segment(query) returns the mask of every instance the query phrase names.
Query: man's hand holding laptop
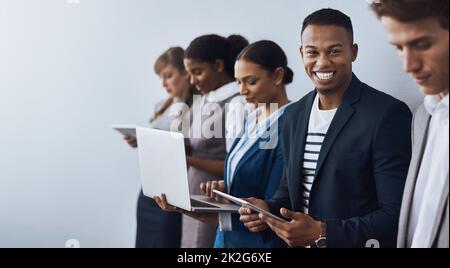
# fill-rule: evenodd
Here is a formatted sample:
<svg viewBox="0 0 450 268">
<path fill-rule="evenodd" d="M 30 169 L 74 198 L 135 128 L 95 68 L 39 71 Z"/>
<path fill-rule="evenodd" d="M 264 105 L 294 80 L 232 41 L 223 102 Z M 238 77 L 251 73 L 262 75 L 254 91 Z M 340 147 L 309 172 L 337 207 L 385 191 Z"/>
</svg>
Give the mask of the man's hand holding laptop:
<svg viewBox="0 0 450 268">
<path fill-rule="evenodd" d="M 200 184 L 200 188 L 204 195 L 224 204 L 231 203 L 227 200 L 222 198 L 214 193 L 213 194 L 213 190 L 217 190 L 223 192 L 225 191 L 225 182 L 222 180 L 213 180 L 211 181 L 205 182 Z M 155 202 L 156 202 L 161 209 L 167 212 L 177 212 L 184 213 L 188 212 L 173 206 L 168 204 L 167 199 L 165 194 L 161 194 L 163 195 L 154 197 Z"/>
</svg>

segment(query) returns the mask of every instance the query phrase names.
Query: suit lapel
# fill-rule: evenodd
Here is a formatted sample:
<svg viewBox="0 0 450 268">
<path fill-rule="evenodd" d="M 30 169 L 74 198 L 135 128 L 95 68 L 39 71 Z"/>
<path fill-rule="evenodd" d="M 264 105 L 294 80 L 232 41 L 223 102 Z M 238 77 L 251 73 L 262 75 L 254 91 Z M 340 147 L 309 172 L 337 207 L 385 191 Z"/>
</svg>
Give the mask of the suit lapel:
<svg viewBox="0 0 450 268">
<path fill-rule="evenodd" d="M 428 128 L 430 120 L 429 114 L 425 110 L 423 106 L 416 113 L 413 124 L 412 136 L 413 140 L 413 153 L 407 178 L 402 203 L 402 208 L 399 223 L 399 247 L 407 247 L 407 243 L 409 224 L 410 215 L 415 186 L 416 186 L 417 179 L 426 145 Z"/>
<path fill-rule="evenodd" d="M 248 161 L 262 148 L 260 146 L 261 142 L 267 142 L 268 138 L 260 137 L 255 140 L 249 141 L 247 141 L 253 143 L 240 160 L 235 170 L 235 173 Z M 275 119 L 278 124 L 279 117 L 276 118 L 273 118 L 269 119 L 271 124 L 267 127 L 266 131 L 268 130 L 270 131 L 276 131 L 275 135 L 279 135 L 279 128 L 273 129 Z M 246 120 L 245 127 L 245 132 L 248 132 L 248 127 L 247 122 Z M 237 143 L 235 143 L 235 144 L 229 152 L 233 151 Z M 233 181 L 230 186 L 230 190 L 235 180 L 233 178 Z M 269 140 L 272 136 L 272 132 L 271 132 L 269 136 Z M 232 175 L 234 174 L 229 174 Z"/>
<path fill-rule="evenodd" d="M 361 82 L 353 75 L 352 81 L 344 96 L 341 104 L 337 111 L 324 140 L 322 146 L 316 170 L 316 175 L 314 185 L 320 178 L 319 174 L 336 139 L 349 120 L 350 120 L 355 111 L 351 104 L 359 101 L 361 93 Z"/>
<path fill-rule="evenodd" d="M 434 226 L 432 228 L 432 235 L 433 241 L 432 245 L 434 244 L 438 237 L 438 232 L 442 222 L 442 218 L 444 214 L 444 210 L 446 209 L 448 197 L 449 197 L 449 183 L 448 178 L 449 174 L 447 174 L 447 178 L 446 182 L 444 186 L 444 191 L 442 195 L 440 200 L 439 205 L 437 212 Z"/>
<path fill-rule="evenodd" d="M 287 172 L 289 171 L 288 178 L 292 178 L 289 181 L 289 185 L 293 192 L 291 194 L 293 206 L 294 210 L 298 212 L 301 207 L 300 196 L 301 195 L 300 188 L 301 178 L 300 173 L 302 169 L 302 164 L 304 156 L 304 150 L 308 129 L 312 106 L 317 93 L 315 91 L 310 93 L 306 100 L 304 105 L 297 111 L 298 117 L 292 122 L 296 122 L 292 126 L 291 141 L 294 147 L 290 149 L 289 159 L 284 159 L 289 165 Z"/>
<path fill-rule="evenodd" d="M 343 104 L 339 109 L 336 114 L 324 140 L 321 150 L 316 171 L 316 179 L 319 178 L 318 174 L 319 174 L 330 151 L 336 139 L 340 133 L 352 116 L 355 110 L 348 104 Z"/>
<path fill-rule="evenodd" d="M 240 142 L 241 138 L 240 136 L 234 140 L 229 152 L 229 153 L 227 153 L 225 160 L 224 181 L 225 180 L 226 189 L 229 191 L 231 190 L 231 186 L 230 184 L 228 170 L 227 168 L 228 164 L 227 164 L 230 157 L 230 152 L 232 152 L 239 142 Z"/>
<path fill-rule="evenodd" d="M 258 139 L 258 141 L 256 141 L 244 155 L 243 157 L 239 162 L 235 170 L 235 174 L 238 173 L 238 170 L 254 155 L 259 151 L 259 141 L 262 139 Z M 232 189 L 233 186 L 235 181 L 237 180 L 233 179 L 232 183 L 231 181 L 230 189 Z M 234 174 L 230 174 L 230 176 L 232 175 Z"/>
</svg>

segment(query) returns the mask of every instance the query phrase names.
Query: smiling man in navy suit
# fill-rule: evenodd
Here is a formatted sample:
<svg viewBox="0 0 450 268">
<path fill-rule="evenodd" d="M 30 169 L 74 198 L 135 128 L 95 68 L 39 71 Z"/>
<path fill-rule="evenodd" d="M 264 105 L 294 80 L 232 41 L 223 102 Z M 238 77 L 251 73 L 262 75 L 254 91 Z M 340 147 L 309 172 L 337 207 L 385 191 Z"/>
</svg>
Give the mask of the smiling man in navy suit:
<svg viewBox="0 0 450 268">
<path fill-rule="evenodd" d="M 352 71 L 352 63 L 357 59 L 358 47 L 353 41 L 353 28 L 350 18 L 339 11 L 331 9 L 324 9 L 315 12 L 306 18 L 303 25 L 301 53 L 306 72 L 315 85 L 315 89 L 298 102 L 287 108 L 281 138 L 285 160 L 284 173 L 280 187 L 274 197 L 270 200 L 249 199 L 249 201 L 265 209 L 289 219 L 289 222 L 284 222 L 262 215 L 258 215 L 245 208 L 241 208 L 241 221 L 253 232 L 268 232 L 268 226 L 291 247 L 365 247 L 367 243 L 376 240 L 381 247 L 395 247 L 402 195 L 411 155 L 410 129 L 412 116 L 410 110 L 404 103 L 361 82 Z"/>
</svg>

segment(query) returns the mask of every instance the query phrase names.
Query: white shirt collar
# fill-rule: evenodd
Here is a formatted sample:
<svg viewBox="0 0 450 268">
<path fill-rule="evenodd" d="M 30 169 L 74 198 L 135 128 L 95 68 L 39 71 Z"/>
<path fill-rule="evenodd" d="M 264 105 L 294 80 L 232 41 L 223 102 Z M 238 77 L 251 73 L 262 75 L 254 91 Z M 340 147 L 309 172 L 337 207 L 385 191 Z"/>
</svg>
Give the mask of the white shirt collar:
<svg viewBox="0 0 450 268">
<path fill-rule="evenodd" d="M 436 109 L 437 109 L 443 105 L 445 106 L 443 108 L 449 109 L 449 95 L 445 96 L 447 97 L 442 98 L 438 95 L 428 95 L 425 97 L 424 104 L 425 108 L 430 115 L 433 115 Z"/>
<path fill-rule="evenodd" d="M 211 92 L 206 95 L 206 99 L 210 102 L 220 102 L 226 100 L 226 99 L 231 97 L 236 94 L 239 93 L 239 88 L 238 88 L 236 83 L 235 82 L 231 82 L 214 91 Z"/>
</svg>

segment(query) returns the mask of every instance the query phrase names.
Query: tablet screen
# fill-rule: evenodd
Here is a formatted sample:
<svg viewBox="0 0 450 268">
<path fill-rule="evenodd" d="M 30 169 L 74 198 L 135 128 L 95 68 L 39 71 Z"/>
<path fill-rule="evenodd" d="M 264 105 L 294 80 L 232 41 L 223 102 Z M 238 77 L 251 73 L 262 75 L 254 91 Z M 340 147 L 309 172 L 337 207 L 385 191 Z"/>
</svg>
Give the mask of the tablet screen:
<svg viewBox="0 0 450 268">
<path fill-rule="evenodd" d="M 136 138 L 136 126 L 122 125 L 113 125 L 112 128 L 124 135 L 129 136 Z"/>
</svg>

